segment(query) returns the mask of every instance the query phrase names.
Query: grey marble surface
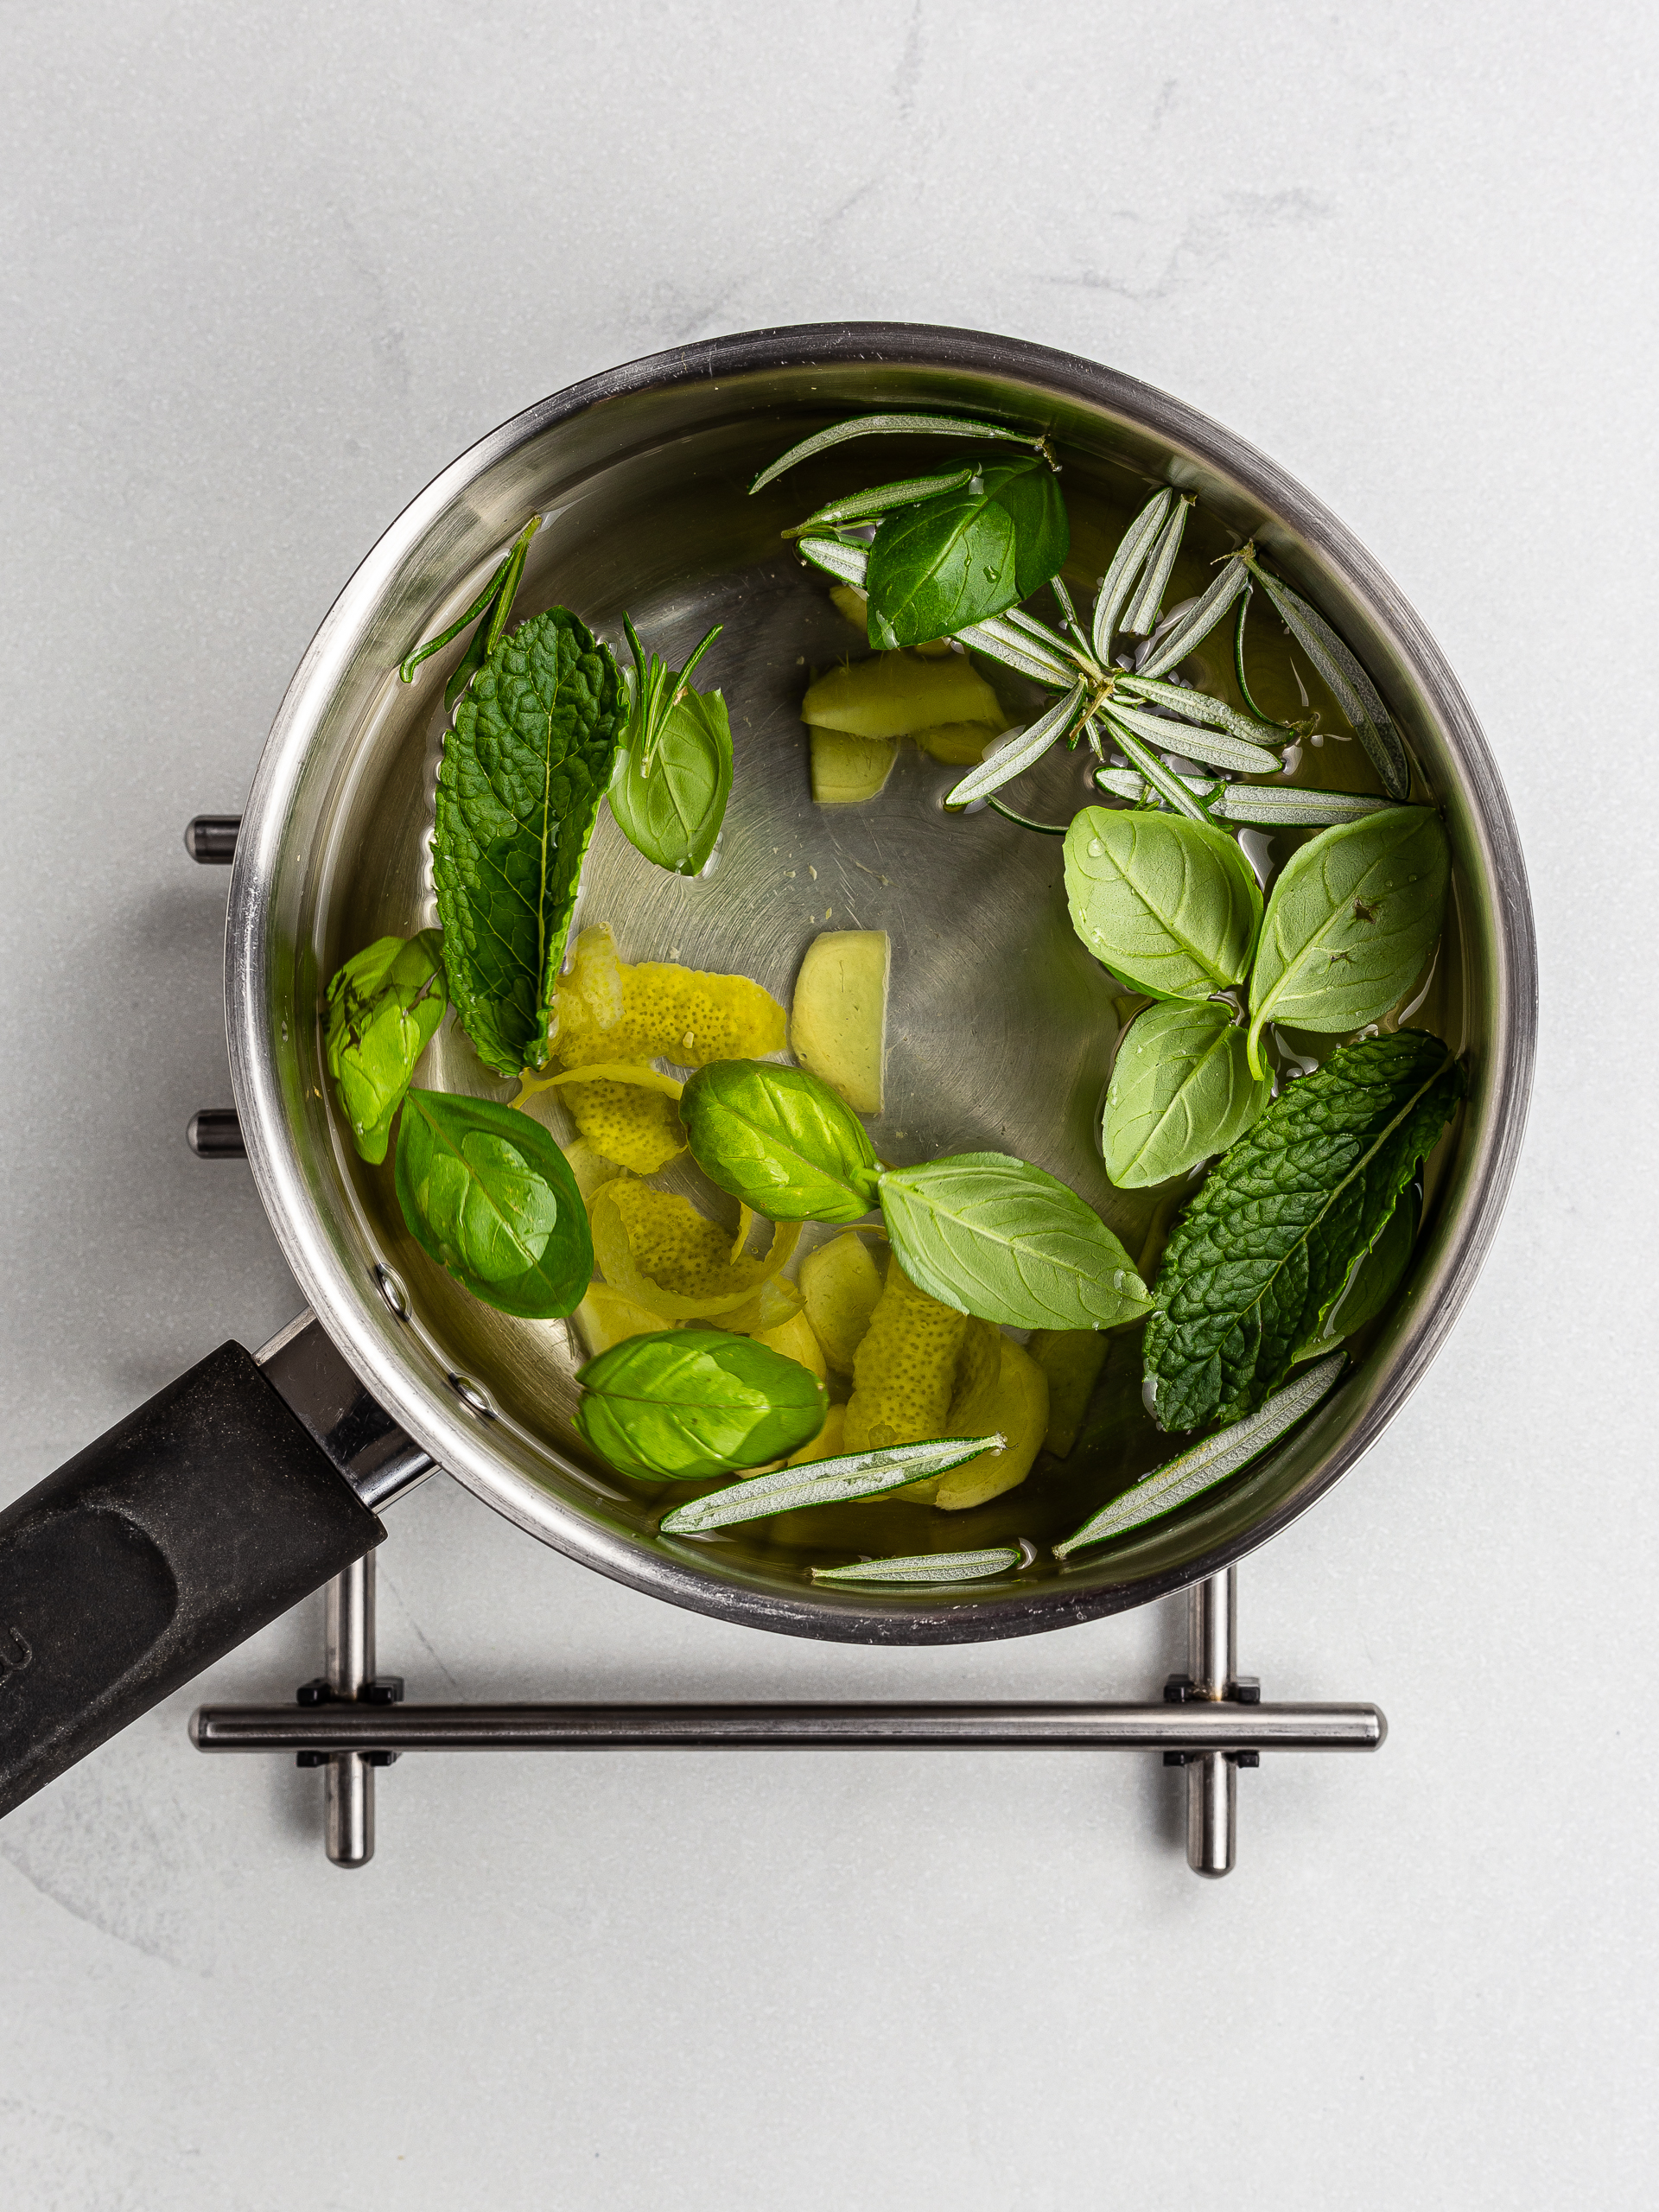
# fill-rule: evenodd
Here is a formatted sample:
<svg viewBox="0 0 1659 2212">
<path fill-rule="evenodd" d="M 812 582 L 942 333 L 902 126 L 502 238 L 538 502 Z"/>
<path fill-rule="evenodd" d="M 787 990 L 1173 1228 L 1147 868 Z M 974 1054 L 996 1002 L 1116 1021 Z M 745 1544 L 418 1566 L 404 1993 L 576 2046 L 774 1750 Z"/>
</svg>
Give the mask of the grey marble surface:
<svg viewBox="0 0 1659 2212">
<path fill-rule="evenodd" d="M 0 2195 L 15 2212 L 287 2212 L 317 2207 L 792 2208 L 1229 2202 L 1247 2212 L 1650 2202 L 1653 1769 L 1643 1750 L 1652 1559 L 1654 709 L 1628 690 L 1649 657 L 1655 463 L 1651 18 L 1630 6 L 1461 5 L 707 4 L 32 5 L 0 10 L 4 625 L 3 1473 L 10 1497 L 226 1333 L 257 1345 L 296 1300 L 243 1169 L 190 1160 L 184 1118 L 226 1093 L 217 972 L 225 877 L 189 865 L 178 833 L 193 811 L 237 809 L 285 680 L 334 592 L 387 520 L 457 449 L 528 401 L 614 361 L 727 329 L 863 315 L 978 325 L 1077 350 L 1173 390 L 1261 445 L 1336 506 L 1425 613 L 1486 719 L 1528 844 L 1542 943 L 1542 1057 L 1526 1160 L 1493 1259 L 1446 1353 L 1364 1467 L 1243 1574 L 1245 1662 L 1278 1694 L 1376 1697 L 1394 1730 L 1376 1761 L 1273 1760 L 1243 1780 L 1238 1872 L 1202 1885 L 1180 1856 L 1175 1776 L 1058 1756 L 407 1760 L 381 1783 L 381 1855 L 349 1878 L 322 1860 L 316 1777 L 191 1752 L 178 1698 L 0 1827 Z M 775 1640 L 672 1612 L 569 1566 L 444 1484 L 400 1510 L 383 1560 L 383 1657 L 422 1695 L 1138 1694 L 1177 1656 L 1173 1608 L 998 1649 L 887 1654 Z M 317 1664 L 316 1603 L 213 1672 L 215 1696 L 281 1694 Z"/>
</svg>

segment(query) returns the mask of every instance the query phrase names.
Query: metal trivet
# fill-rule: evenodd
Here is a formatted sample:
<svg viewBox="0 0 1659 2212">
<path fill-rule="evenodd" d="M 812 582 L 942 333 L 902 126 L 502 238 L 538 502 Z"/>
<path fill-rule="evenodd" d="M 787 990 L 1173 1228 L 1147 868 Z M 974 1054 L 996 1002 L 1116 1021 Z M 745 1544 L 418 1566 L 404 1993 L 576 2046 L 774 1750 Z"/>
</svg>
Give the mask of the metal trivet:
<svg viewBox="0 0 1659 2212">
<path fill-rule="evenodd" d="M 406 1704 L 401 1678 L 377 1674 L 374 1554 L 369 1554 L 327 1586 L 324 1675 L 299 1687 L 293 1706 L 203 1706 L 191 1717 L 190 1737 L 200 1751 L 282 1752 L 324 1772 L 327 1857 L 342 1868 L 364 1866 L 374 1853 L 375 1771 L 407 1751 L 700 1749 L 1051 1748 L 1155 1751 L 1187 1774 L 1187 1859 L 1194 1872 L 1213 1878 L 1235 1865 L 1237 1770 L 1259 1765 L 1262 1751 L 1373 1751 L 1383 1743 L 1387 1721 L 1374 1704 L 1268 1704 L 1236 1665 L 1236 1569 L 1195 1584 L 1188 1592 L 1188 1672 L 1167 1679 L 1161 1701 L 942 1704 Z M 188 1124 L 188 1142 L 200 1157 L 245 1157 L 234 1109 L 203 1109 Z M 202 862 L 228 862 L 233 857 L 238 817 L 198 817 L 187 830 L 187 848 Z M 321 1336 L 307 1314 L 266 1347 L 261 1360 L 303 1359 L 306 1338 Z M 386 1465 L 385 1498 L 419 1479 L 430 1465 L 420 1453 L 404 1471 Z M 342 1414 L 331 1404 L 316 1419 L 339 1424 L 360 1414 L 355 1405 Z M 365 1431 L 371 1455 L 380 1440 Z"/>
</svg>

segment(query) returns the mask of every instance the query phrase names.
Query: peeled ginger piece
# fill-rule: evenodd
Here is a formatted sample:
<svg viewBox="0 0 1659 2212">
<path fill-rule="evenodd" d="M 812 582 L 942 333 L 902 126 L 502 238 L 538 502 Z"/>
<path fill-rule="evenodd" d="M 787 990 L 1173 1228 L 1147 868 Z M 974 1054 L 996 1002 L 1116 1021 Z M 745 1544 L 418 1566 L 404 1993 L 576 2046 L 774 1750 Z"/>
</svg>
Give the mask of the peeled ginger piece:
<svg viewBox="0 0 1659 2212">
<path fill-rule="evenodd" d="M 953 722 L 914 732 L 915 741 L 920 749 L 934 760 L 948 766 L 966 766 L 980 765 L 988 745 L 1001 734 L 1000 723 Z"/>
<path fill-rule="evenodd" d="M 933 658 L 895 650 L 830 670 L 808 688 L 800 710 L 803 721 L 861 737 L 889 739 L 943 724 L 964 722 L 1000 723 L 1003 718 L 995 693 L 964 655 L 950 652 Z"/>
<path fill-rule="evenodd" d="M 854 1361 L 854 1387 L 846 1411 L 845 1446 L 849 1452 L 922 1440 L 944 1435 L 967 1317 L 918 1290 L 893 1260 L 889 1262 L 886 1282 Z"/>
<path fill-rule="evenodd" d="M 819 934 L 808 949 L 797 981 L 791 1020 L 791 1044 L 802 1065 L 828 1083 L 856 1113 L 879 1114 L 883 1105 L 883 1066 L 890 944 L 886 931 L 827 931 Z"/>
<path fill-rule="evenodd" d="M 894 740 L 854 735 L 831 729 L 814 728 L 810 732 L 810 758 L 812 798 L 817 804 L 858 804 L 876 796 L 883 788 L 896 759 L 897 747 Z"/>
<path fill-rule="evenodd" d="M 800 1264 L 799 1279 L 807 1319 L 822 1345 L 830 1365 L 845 1375 L 853 1372 L 857 1348 L 866 1334 L 882 1288 L 881 1273 L 864 1236 L 849 1230 L 810 1253 Z"/>
<path fill-rule="evenodd" d="M 844 1450 L 844 1429 L 847 1409 L 844 1405 L 833 1405 L 829 1408 L 824 1425 L 817 1435 L 791 1455 L 785 1464 L 797 1465 L 837 1456 Z"/>
<path fill-rule="evenodd" d="M 823 1351 L 804 1313 L 798 1310 L 791 1317 L 779 1325 L 752 1332 L 755 1340 L 785 1357 L 795 1360 L 824 1382 L 828 1376 Z"/>
<path fill-rule="evenodd" d="M 665 963 L 625 963 L 619 959 L 611 931 L 602 926 L 582 931 L 570 974 L 559 977 L 555 994 L 554 1049 L 565 1069 L 606 1062 L 643 1063 L 660 1057 L 681 1065 L 701 1066 L 719 1059 L 762 1058 L 782 1048 L 787 1033 L 785 1010 L 759 985 L 745 976 L 702 971 Z"/>
<path fill-rule="evenodd" d="M 635 1336 L 658 1332 L 667 1325 L 659 1314 L 610 1285 L 594 1281 L 571 1317 L 589 1358 L 594 1358 L 620 1342 Z"/>
<path fill-rule="evenodd" d="M 1006 1440 L 1003 1450 L 982 1455 L 937 1478 L 933 1503 L 941 1510 L 967 1510 L 1001 1494 L 1024 1482 L 1046 1436 L 1050 1408 L 1049 1382 L 1044 1370 L 1023 1347 L 995 1330 L 995 1353 L 953 1399 L 945 1434 L 970 1437 L 1000 1433 Z"/>
<path fill-rule="evenodd" d="M 1081 1423 L 1109 1349 L 1104 1334 L 1093 1331 L 1039 1330 L 1032 1332 L 1027 1344 L 1028 1352 L 1047 1376 L 1049 1389 L 1049 1417 L 1044 1443 L 1046 1449 L 1059 1457 L 1068 1456 L 1075 1445 Z"/>
</svg>

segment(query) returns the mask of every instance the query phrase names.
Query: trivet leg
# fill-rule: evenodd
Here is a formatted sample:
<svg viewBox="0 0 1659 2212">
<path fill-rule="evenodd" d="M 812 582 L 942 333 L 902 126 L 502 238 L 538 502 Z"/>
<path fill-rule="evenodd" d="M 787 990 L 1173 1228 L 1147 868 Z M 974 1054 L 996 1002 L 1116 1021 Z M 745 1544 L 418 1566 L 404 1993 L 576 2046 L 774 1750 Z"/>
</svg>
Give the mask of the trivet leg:
<svg viewBox="0 0 1659 2212">
<path fill-rule="evenodd" d="M 1232 1871 L 1236 1850 L 1236 1766 L 1231 1754 L 1205 1751 L 1191 1756 L 1186 1764 L 1188 1797 L 1187 1857 L 1194 1872 L 1217 1878 Z M 1224 1573 L 1192 1586 L 1189 1592 L 1189 1666 L 1193 1699 L 1217 1702 L 1226 1699 L 1236 1673 L 1236 1572 L 1231 1567 Z"/>
<path fill-rule="evenodd" d="M 338 1700 L 353 1701 L 375 1671 L 375 1570 L 373 1552 L 370 1552 L 328 1584 L 326 1593 L 326 1671 L 328 1686 Z M 326 1848 L 329 1861 L 342 1867 L 358 1867 L 368 1863 L 374 1851 L 374 1773 L 363 1753 L 346 1751 L 330 1754 L 326 1772 Z"/>
</svg>

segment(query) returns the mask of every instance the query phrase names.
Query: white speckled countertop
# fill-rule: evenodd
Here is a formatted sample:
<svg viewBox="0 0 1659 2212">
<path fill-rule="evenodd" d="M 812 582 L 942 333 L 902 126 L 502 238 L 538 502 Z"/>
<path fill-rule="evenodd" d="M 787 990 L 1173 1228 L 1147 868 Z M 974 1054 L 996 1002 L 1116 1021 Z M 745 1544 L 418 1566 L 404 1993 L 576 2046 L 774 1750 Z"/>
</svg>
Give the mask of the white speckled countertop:
<svg viewBox="0 0 1659 2212">
<path fill-rule="evenodd" d="M 410 2212 L 1223 2204 L 1247 2212 L 1638 2205 L 1651 2167 L 1652 1770 L 1634 1719 L 1649 1664 L 1653 1504 L 1653 709 L 1568 670 L 1640 671 L 1653 625 L 1654 22 L 1629 5 L 987 4 L 411 0 L 396 9 L 14 0 L 0 13 L 4 623 L 3 1498 L 10 1498 L 227 1333 L 257 1346 L 297 1303 L 243 1167 L 190 1159 L 185 1118 L 226 1096 L 218 968 L 226 878 L 185 858 L 186 817 L 238 808 L 286 678 L 336 589 L 390 518 L 454 453 L 517 408 L 593 370 L 667 345 L 761 324 L 882 315 L 1000 329 L 1103 359 L 1181 395 L 1273 454 L 1354 525 L 1430 623 L 1484 718 L 1529 848 L 1542 947 L 1542 1052 L 1528 1153 L 1494 1256 L 1446 1351 L 1363 1469 L 1242 1573 L 1243 1662 L 1280 1695 L 1376 1698 L 1393 1728 L 1376 1760 L 1271 1759 L 1242 1779 L 1239 1870 L 1218 1886 L 1188 1874 L 1177 1836 L 1179 1779 L 1151 1762 L 1027 1755 L 409 1759 L 380 1781 L 380 1855 L 349 1877 L 322 1859 L 316 1776 L 191 1751 L 180 1696 L 0 1826 L 0 2192 L 10 2212 Z M 399 1508 L 382 1560 L 382 1659 L 422 1695 L 1139 1695 L 1179 1660 L 1178 1606 L 1002 1648 L 891 1654 L 776 1640 L 673 1611 L 577 1570 L 441 1481 Z M 214 1696 L 283 1695 L 319 1663 L 319 1599 L 208 1676 Z"/>
</svg>

